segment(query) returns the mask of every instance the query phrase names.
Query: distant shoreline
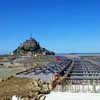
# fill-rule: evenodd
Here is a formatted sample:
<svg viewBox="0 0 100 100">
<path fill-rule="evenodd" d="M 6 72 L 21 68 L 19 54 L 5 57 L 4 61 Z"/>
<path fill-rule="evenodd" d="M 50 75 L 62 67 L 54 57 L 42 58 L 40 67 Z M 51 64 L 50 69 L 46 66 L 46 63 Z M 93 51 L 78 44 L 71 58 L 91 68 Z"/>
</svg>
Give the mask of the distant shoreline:
<svg viewBox="0 0 100 100">
<path fill-rule="evenodd" d="M 100 56 L 100 53 L 57 53 L 56 56 L 60 56 L 71 55 L 84 56 Z"/>
</svg>

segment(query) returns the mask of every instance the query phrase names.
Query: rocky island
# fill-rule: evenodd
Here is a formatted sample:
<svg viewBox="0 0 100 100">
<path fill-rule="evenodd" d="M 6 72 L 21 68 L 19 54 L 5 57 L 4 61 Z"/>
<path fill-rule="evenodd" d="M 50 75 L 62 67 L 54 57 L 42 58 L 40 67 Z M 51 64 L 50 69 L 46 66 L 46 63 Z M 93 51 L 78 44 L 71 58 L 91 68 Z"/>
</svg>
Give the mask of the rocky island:
<svg viewBox="0 0 100 100">
<path fill-rule="evenodd" d="M 32 56 L 45 55 L 55 55 L 55 53 L 44 48 L 40 46 L 39 42 L 37 42 L 34 38 L 30 37 L 29 39 L 24 42 L 19 45 L 21 46 L 18 46 L 18 48 L 12 52 L 12 55 L 23 56 Z"/>
</svg>

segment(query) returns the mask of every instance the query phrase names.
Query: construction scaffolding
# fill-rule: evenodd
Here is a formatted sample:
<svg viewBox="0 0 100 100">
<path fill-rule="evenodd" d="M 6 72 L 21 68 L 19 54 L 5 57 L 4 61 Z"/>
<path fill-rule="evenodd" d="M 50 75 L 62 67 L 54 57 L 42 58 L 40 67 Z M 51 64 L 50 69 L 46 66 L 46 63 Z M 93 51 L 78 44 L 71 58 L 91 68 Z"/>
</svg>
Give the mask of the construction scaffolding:
<svg viewBox="0 0 100 100">
<path fill-rule="evenodd" d="M 100 80 L 66 80 L 66 82 L 65 80 L 63 84 L 62 82 L 57 84 L 55 89 L 54 90 L 54 91 L 61 92 L 69 92 L 74 93 L 81 92 L 88 93 L 86 92 L 92 93 L 96 93 L 100 92 Z"/>
</svg>

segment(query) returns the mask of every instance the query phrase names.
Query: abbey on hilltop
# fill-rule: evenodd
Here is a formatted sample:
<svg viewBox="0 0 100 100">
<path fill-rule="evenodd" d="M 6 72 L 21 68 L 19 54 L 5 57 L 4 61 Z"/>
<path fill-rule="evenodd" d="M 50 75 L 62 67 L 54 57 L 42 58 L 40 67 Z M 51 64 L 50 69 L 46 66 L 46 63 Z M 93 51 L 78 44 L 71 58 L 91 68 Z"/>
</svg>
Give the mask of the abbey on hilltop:
<svg viewBox="0 0 100 100">
<path fill-rule="evenodd" d="M 33 37 L 32 39 L 32 35 L 29 39 L 24 42 L 20 44 L 20 47 L 19 45 L 17 49 L 13 51 L 13 55 L 22 56 L 32 56 L 45 55 L 55 55 L 55 53 L 46 49 L 41 47 L 39 43 L 40 42 L 37 42 Z"/>
</svg>

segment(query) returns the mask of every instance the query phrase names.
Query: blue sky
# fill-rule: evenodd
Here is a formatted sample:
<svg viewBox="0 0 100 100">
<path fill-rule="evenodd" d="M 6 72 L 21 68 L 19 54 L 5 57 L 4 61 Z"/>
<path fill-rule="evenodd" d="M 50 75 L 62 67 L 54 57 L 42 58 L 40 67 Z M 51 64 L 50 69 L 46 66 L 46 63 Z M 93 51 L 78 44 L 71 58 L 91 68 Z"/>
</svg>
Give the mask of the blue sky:
<svg viewBox="0 0 100 100">
<path fill-rule="evenodd" d="M 90 52 L 100 52 L 100 0 L 0 0 L 0 52 L 8 52 L 13 50 L 22 42 L 28 38 L 32 32 L 33 37 L 39 41 L 42 46 L 59 53 L 64 52 L 62 53 L 77 52 L 83 53 Z"/>
</svg>

